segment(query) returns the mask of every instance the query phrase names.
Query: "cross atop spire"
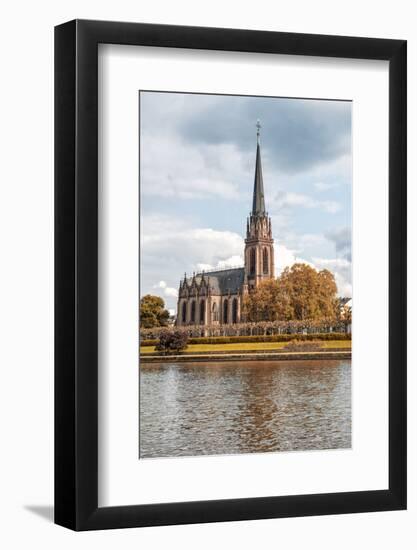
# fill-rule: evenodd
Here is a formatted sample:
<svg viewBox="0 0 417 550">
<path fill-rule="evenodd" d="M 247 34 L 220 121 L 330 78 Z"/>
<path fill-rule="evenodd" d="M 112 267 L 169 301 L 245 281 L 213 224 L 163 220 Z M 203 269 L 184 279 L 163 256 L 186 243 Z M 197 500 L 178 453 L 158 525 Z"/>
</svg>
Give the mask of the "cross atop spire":
<svg viewBox="0 0 417 550">
<path fill-rule="evenodd" d="M 265 208 L 264 195 L 263 181 L 261 161 L 260 144 L 260 132 L 261 124 L 258 118 L 256 126 L 257 130 L 257 147 L 256 156 L 255 177 L 254 184 L 253 201 L 252 212 L 251 214 L 255 216 L 260 215 L 264 215 L 266 212 Z"/>
</svg>

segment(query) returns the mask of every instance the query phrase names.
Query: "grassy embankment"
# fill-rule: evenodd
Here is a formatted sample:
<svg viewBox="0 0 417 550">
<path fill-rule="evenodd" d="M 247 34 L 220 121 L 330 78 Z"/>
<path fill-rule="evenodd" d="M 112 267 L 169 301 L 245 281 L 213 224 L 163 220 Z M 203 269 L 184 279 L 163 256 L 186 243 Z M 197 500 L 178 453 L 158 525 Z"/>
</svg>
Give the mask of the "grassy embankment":
<svg viewBox="0 0 417 550">
<path fill-rule="evenodd" d="M 223 352 L 244 351 L 270 351 L 283 350 L 288 344 L 288 342 L 242 342 L 240 343 L 214 344 L 189 344 L 187 348 L 183 353 Z M 320 342 L 320 350 L 344 349 L 351 350 L 351 340 L 331 340 Z M 140 346 L 140 354 L 155 353 L 155 346 Z"/>
</svg>

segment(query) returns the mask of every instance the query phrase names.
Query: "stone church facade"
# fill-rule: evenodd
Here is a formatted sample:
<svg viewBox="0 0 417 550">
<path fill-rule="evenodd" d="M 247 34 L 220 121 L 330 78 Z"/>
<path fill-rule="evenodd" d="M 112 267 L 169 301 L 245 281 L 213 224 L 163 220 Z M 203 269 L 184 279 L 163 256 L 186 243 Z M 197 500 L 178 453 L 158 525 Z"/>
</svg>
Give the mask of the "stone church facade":
<svg viewBox="0 0 417 550">
<path fill-rule="evenodd" d="M 264 189 L 263 182 L 259 133 L 260 127 L 258 122 L 257 129 L 257 140 L 255 172 L 252 209 L 247 220 L 243 267 L 197 273 L 190 277 L 184 276 L 179 285 L 176 326 L 211 325 L 223 325 L 243 322 L 243 301 L 245 294 L 252 291 L 263 280 L 274 277 L 274 251 L 271 221 L 265 208 Z"/>
</svg>

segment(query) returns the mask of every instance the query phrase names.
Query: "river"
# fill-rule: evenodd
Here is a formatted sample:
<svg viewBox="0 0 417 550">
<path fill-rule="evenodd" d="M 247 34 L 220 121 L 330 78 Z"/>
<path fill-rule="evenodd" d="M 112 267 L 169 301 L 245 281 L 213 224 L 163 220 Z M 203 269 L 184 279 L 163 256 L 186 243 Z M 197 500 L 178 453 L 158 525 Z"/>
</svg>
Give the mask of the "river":
<svg viewBox="0 0 417 550">
<path fill-rule="evenodd" d="M 140 369 L 140 389 L 139 448 L 141 458 L 207 455 L 350 448 L 351 444 L 351 362 L 347 360 L 215 362 L 205 363 L 178 363 L 168 361 L 157 364 L 143 364 Z"/>
</svg>

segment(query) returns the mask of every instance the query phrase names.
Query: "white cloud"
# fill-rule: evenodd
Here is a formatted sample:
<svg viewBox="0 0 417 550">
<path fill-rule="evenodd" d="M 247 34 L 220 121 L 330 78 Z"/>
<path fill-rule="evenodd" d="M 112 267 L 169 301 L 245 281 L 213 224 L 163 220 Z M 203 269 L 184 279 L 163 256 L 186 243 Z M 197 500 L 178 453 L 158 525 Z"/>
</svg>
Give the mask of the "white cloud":
<svg viewBox="0 0 417 550">
<path fill-rule="evenodd" d="M 277 193 L 274 200 L 275 204 L 278 208 L 293 207 L 301 206 L 309 208 L 315 206 L 315 201 L 310 197 L 304 194 L 292 192 L 284 192 L 282 191 Z"/>
<path fill-rule="evenodd" d="M 341 206 L 338 202 L 329 200 L 321 201 L 317 200 L 310 196 L 302 193 L 279 191 L 272 201 L 272 208 L 278 211 L 287 208 L 301 207 L 302 208 L 317 208 L 333 214 L 341 210 Z"/>
<path fill-rule="evenodd" d="M 331 268 L 335 268 L 339 269 L 348 270 L 350 271 L 351 267 L 351 262 L 344 258 L 327 259 L 323 258 L 314 258 L 313 261 L 324 268 L 328 267 L 329 269 Z"/>
<path fill-rule="evenodd" d="M 296 263 L 304 263 L 313 267 L 313 264 L 309 261 L 299 256 L 297 256 L 296 251 L 288 248 L 282 244 L 275 244 L 274 249 L 275 271 L 275 275 L 279 276 L 286 267 L 290 267 Z"/>
<path fill-rule="evenodd" d="M 221 268 L 229 268 L 242 266 L 244 262 L 243 257 L 244 256 L 239 255 L 235 255 L 224 260 L 220 260 L 218 263 L 218 267 Z"/>
<path fill-rule="evenodd" d="M 172 287 L 168 287 L 167 283 L 164 281 L 160 281 L 158 284 L 153 286 L 153 288 L 158 289 L 162 289 L 164 296 L 169 297 L 177 298 L 178 296 L 178 291 L 177 289 Z"/>
<path fill-rule="evenodd" d="M 350 138 L 351 105 L 345 102 L 263 98 L 211 95 L 155 93 L 146 92 L 141 94 L 141 128 L 145 137 L 151 136 L 158 137 L 175 136 L 193 147 L 205 147 L 215 143 L 235 143 L 244 151 L 252 150 L 254 138 L 254 123 L 259 116 L 263 122 L 263 152 L 272 159 L 272 164 L 288 174 L 316 170 L 321 174 L 324 166 L 338 161 L 342 155 L 350 155 L 351 146 Z M 324 179 L 323 175 L 318 175 L 316 179 Z"/>
<path fill-rule="evenodd" d="M 319 192 L 324 192 L 337 187 L 340 185 L 337 183 L 329 183 L 321 182 L 317 182 L 315 183 L 314 184 L 314 188 Z"/>
<path fill-rule="evenodd" d="M 351 259 L 351 231 L 350 227 L 345 227 L 334 231 L 330 231 L 326 233 L 326 238 L 334 243 L 336 249 L 336 253 L 349 260 Z"/>
<path fill-rule="evenodd" d="M 308 250 L 316 250 L 317 248 L 325 246 L 327 249 L 328 245 L 328 241 L 326 237 L 322 234 L 318 233 L 305 233 L 301 234 L 290 234 L 288 238 L 288 242 L 295 242 L 295 249 L 303 251 L 304 253 Z"/>
<path fill-rule="evenodd" d="M 243 256 L 239 255 L 234 255 L 230 257 L 223 260 L 219 260 L 216 265 L 200 263 L 197 264 L 198 271 L 208 271 L 218 269 L 223 269 L 239 267 L 243 266 L 244 261 Z"/>
<path fill-rule="evenodd" d="M 318 207 L 323 209 L 324 210 L 329 213 L 334 214 L 340 211 L 341 210 L 341 206 L 338 202 L 334 201 L 318 201 Z"/>
<path fill-rule="evenodd" d="M 340 182 L 340 184 L 351 184 L 352 162 L 352 158 L 350 153 L 347 153 L 324 164 L 320 163 L 313 167 L 309 172 L 310 178 L 316 179 L 319 183 L 323 183 L 323 178 L 327 181 L 334 181 L 336 187 L 336 181 L 338 187 Z"/>
<path fill-rule="evenodd" d="M 200 272 L 206 271 L 205 272 L 214 270 L 216 268 L 213 265 L 205 263 L 197 263 L 197 271 Z"/>
<path fill-rule="evenodd" d="M 209 228 L 194 228 L 185 220 L 172 220 L 166 216 L 156 216 L 148 217 L 144 216 L 142 220 L 141 243 L 141 287 L 142 294 L 146 294 L 153 289 L 159 290 L 162 297 L 166 298 L 168 307 L 175 307 L 178 284 L 186 271 L 189 276 L 194 271 L 208 270 L 212 268 L 221 268 L 231 266 L 242 265 L 242 255 L 244 248 L 244 240 L 239 234 L 228 231 L 220 231 Z"/>
<path fill-rule="evenodd" d="M 175 135 L 161 137 L 146 136 L 142 139 L 141 150 L 141 188 L 143 194 L 164 197 L 175 197 L 181 199 L 201 199 L 215 196 L 230 200 L 242 198 L 240 186 L 247 183 L 249 177 L 247 157 L 233 144 L 221 144 L 207 145 L 203 148 L 199 148 L 189 143 L 185 143 Z"/>
<path fill-rule="evenodd" d="M 347 297 L 351 298 L 352 296 L 352 284 L 345 280 L 344 277 L 339 274 L 341 273 L 335 272 L 334 274 L 336 283 L 338 290 L 338 295 L 341 297 Z"/>
<path fill-rule="evenodd" d="M 243 238 L 239 234 L 228 231 L 221 231 L 208 228 L 195 228 L 173 224 L 171 227 L 159 222 L 153 227 L 144 221 L 143 226 L 147 232 L 143 231 L 141 240 L 143 257 L 151 257 L 171 269 L 177 265 L 182 266 L 181 270 L 196 270 L 198 265 L 205 264 L 212 266 L 227 261 L 232 257 L 240 256 L 243 250 L 244 244 Z"/>
</svg>

